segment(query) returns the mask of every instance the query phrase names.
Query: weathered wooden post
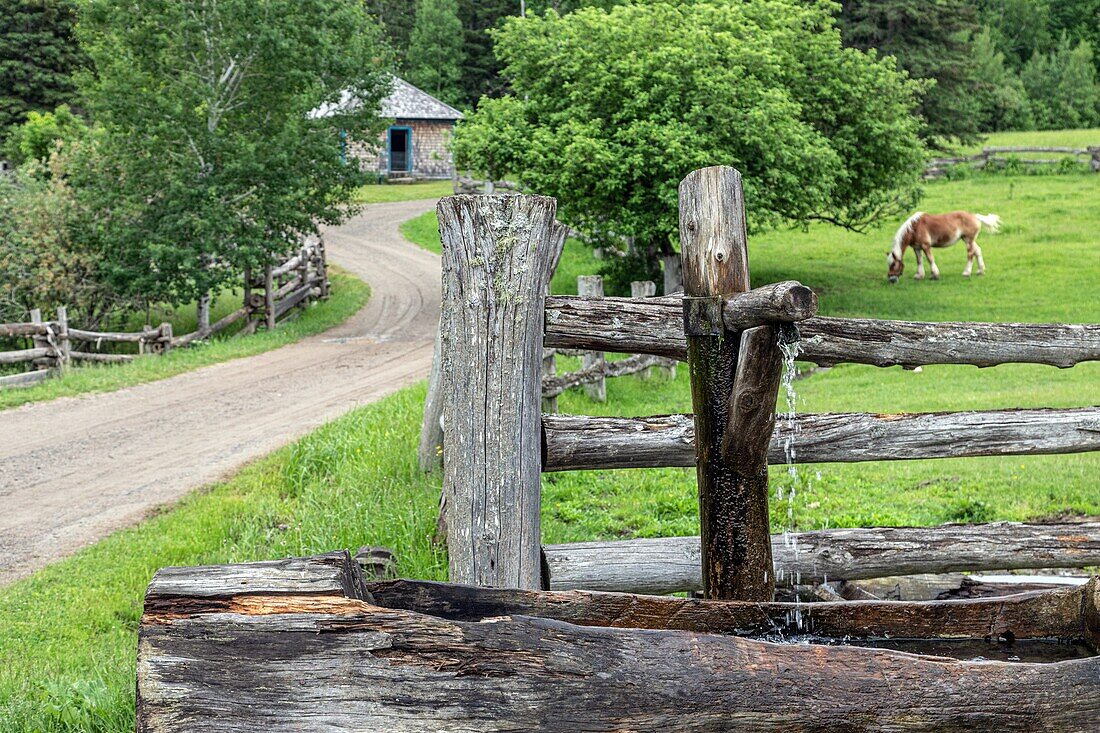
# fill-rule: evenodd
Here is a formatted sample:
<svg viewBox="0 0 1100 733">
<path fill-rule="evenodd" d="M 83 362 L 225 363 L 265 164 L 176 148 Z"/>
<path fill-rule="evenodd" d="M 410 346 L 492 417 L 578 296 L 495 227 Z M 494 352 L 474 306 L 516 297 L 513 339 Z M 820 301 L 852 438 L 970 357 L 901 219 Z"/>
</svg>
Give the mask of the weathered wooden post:
<svg viewBox="0 0 1100 733">
<path fill-rule="evenodd" d="M 304 246 L 299 249 L 298 279 L 300 288 L 306 288 L 309 283 L 309 260 L 310 252 L 308 248 Z M 305 297 L 300 303 L 302 310 L 307 310 L 311 300 L 310 296 L 311 286 Z"/>
<path fill-rule="evenodd" d="M 746 600 L 770 600 L 774 590 L 767 503 L 766 448 L 771 430 L 763 437 L 764 453 L 754 452 L 762 441 L 760 435 L 738 436 L 729 434 L 745 427 L 762 430 L 761 410 L 774 409 L 775 391 L 771 393 L 771 408 L 766 408 L 766 379 L 756 374 L 759 368 L 749 364 L 737 369 L 742 334 L 725 328 L 722 314 L 724 297 L 750 289 L 744 203 L 740 172 L 723 166 L 693 171 L 680 184 L 680 232 L 683 258 L 684 314 L 694 411 L 699 496 L 703 587 L 707 598 Z M 750 348 L 744 352 L 746 361 L 769 355 L 762 336 L 749 337 Z M 735 392 L 737 375 L 745 380 L 746 393 Z M 771 361 L 762 367 L 767 373 Z"/>
<path fill-rule="evenodd" d="M 556 351 L 553 349 L 543 349 L 541 363 L 541 372 L 542 378 L 552 377 L 556 375 Z M 557 396 L 546 397 L 541 399 L 541 411 L 548 413 L 558 413 L 558 403 Z"/>
<path fill-rule="evenodd" d="M 577 282 L 578 296 L 587 297 L 602 298 L 604 294 L 602 277 L 597 275 L 585 276 L 577 276 Z M 606 379 L 601 376 L 597 382 L 585 384 L 585 393 L 590 399 L 600 402 L 606 402 Z M 604 364 L 606 360 L 603 352 L 586 352 L 582 358 L 582 368 L 586 369 Z"/>
<path fill-rule="evenodd" d="M 462 196 L 443 198 L 437 206 L 443 250 L 442 367 L 444 385 L 444 487 L 449 519 L 447 533 L 451 581 L 493 587 L 540 588 L 541 367 L 545 292 L 567 230 L 555 222 L 556 201 L 546 197 L 506 195 Z"/>
<path fill-rule="evenodd" d="M 652 281 L 631 281 L 631 297 L 635 299 L 640 299 L 654 297 L 656 294 L 656 284 Z M 651 367 L 638 372 L 637 375 L 641 380 L 649 379 L 653 372 L 653 368 Z"/>
<path fill-rule="evenodd" d="M 418 460 L 421 471 L 432 472 L 442 465 L 443 424 L 441 424 L 443 412 L 443 402 L 441 376 L 441 334 L 442 322 L 437 328 L 431 369 L 427 388 L 420 439 L 418 449 Z"/>
<path fill-rule="evenodd" d="M 321 293 L 320 297 L 323 299 L 328 299 L 330 295 L 330 285 L 327 273 L 327 257 L 324 239 L 319 237 L 316 247 L 316 260 L 318 272 L 321 282 Z"/>
<path fill-rule="evenodd" d="M 58 360 L 58 365 L 60 370 L 65 371 L 71 364 L 71 345 L 69 335 L 69 331 L 66 306 L 60 306 L 57 308 L 58 330 L 57 344 Z"/>
<path fill-rule="evenodd" d="M 160 324 L 159 331 L 160 334 L 159 339 L 161 346 L 162 353 L 168 354 L 172 349 L 173 329 L 171 322 L 164 322 Z"/>
<path fill-rule="evenodd" d="M 267 330 L 273 331 L 275 327 L 274 279 L 272 266 L 269 263 L 265 268 L 265 280 L 264 285 L 265 291 L 264 295 L 265 321 Z"/>
</svg>

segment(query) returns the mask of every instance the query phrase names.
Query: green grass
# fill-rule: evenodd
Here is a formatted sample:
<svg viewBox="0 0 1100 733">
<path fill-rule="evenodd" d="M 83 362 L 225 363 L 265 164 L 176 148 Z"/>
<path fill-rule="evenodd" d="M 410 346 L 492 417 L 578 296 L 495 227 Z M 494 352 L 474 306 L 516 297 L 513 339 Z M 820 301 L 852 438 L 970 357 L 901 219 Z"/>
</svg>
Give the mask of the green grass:
<svg viewBox="0 0 1100 733">
<path fill-rule="evenodd" d="M 330 269 L 332 286 L 330 299 L 312 304 L 306 311 L 281 323 L 271 333 L 264 330 L 244 338 L 225 337 L 173 351 L 165 355 L 147 355 L 127 364 L 81 366 L 35 386 L 0 390 L 0 410 L 34 402 L 97 392 L 108 392 L 170 377 L 208 365 L 256 354 L 280 347 L 337 325 L 358 311 L 368 301 L 370 290 L 366 283 L 334 267 Z M 174 332 L 180 334 L 193 330 L 196 319 L 191 309 L 181 309 L 172 320 L 182 325 L 183 329 L 174 326 Z M 239 298 L 226 294 L 212 310 L 213 320 L 237 307 Z M 165 313 L 153 319 L 154 323 L 169 319 Z"/>
<path fill-rule="evenodd" d="M 971 154 L 980 152 L 983 147 L 1070 147 L 1083 148 L 1091 146 L 1100 146 L 1100 128 L 1086 129 L 1055 130 L 1043 131 L 1015 131 L 991 133 L 982 141 L 976 144 L 959 148 L 960 153 Z"/>
<path fill-rule="evenodd" d="M 446 560 L 431 540 L 440 483 L 416 471 L 415 454 L 423 394 L 422 384 L 358 410 L 137 527 L 120 532 L 0 593 L 0 731 L 132 731 L 135 636 L 144 588 L 155 569 L 165 565 L 237 561 L 313 553 L 365 544 L 389 545 L 397 552 L 403 576 L 442 579 Z M 942 281 L 913 282 L 910 269 L 897 287 L 886 284 L 884 254 L 897 222 L 884 223 L 866 236 L 815 226 L 804 232 L 775 232 L 752 238 L 750 248 L 754 283 L 796 278 L 818 289 L 825 314 L 890 318 L 1100 322 L 1100 304 L 1091 286 L 1100 264 L 1093 242 L 1100 225 L 1100 176 L 1055 177 L 992 177 L 930 184 L 922 208 L 933 212 L 959 208 L 1000 213 L 1007 221 L 1002 235 L 981 235 L 989 270 L 985 278 L 962 279 L 963 253 L 958 247 L 939 254 Z M 773 482 L 773 528 L 940 523 L 1100 513 L 1100 454 L 799 466 L 797 479 L 777 469 Z M 799 411 L 849 410 L 890 411 L 1086 405 L 1096 401 L 1100 364 L 1092 363 L 1065 370 L 1021 364 L 996 367 L 930 366 L 917 373 L 855 365 L 841 366 L 797 382 Z M 694 533 L 698 529 L 694 471 L 664 470 L 555 473 L 544 477 L 543 532 L 546 542 Z M 561 410 L 572 413 L 638 415 L 691 410 L 685 368 L 672 383 L 662 376 L 608 380 L 608 404 L 594 404 L 577 391 L 561 396 Z M 570 241 L 554 284 L 556 292 L 572 292 L 575 275 L 595 273 L 599 264 L 583 246 Z M 429 214 L 415 231 L 436 237 Z M 576 360 L 560 359 L 562 370 Z"/>
<path fill-rule="evenodd" d="M 403 184 L 376 184 L 366 185 L 359 188 L 354 199 L 356 203 L 382 203 L 437 198 L 453 194 L 453 184 L 451 180 L 442 180 Z"/>
</svg>

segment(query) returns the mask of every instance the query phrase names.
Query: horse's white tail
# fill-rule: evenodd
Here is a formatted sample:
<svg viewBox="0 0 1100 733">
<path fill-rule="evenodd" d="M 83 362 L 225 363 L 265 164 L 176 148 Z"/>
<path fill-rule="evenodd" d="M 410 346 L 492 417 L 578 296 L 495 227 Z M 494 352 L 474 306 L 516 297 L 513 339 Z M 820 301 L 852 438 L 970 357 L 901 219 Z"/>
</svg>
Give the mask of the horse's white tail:
<svg viewBox="0 0 1100 733">
<path fill-rule="evenodd" d="M 1000 217 L 991 213 L 986 215 L 975 214 L 975 217 L 983 224 L 989 228 L 990 232 L 995 233 L 998 231 L 1001 225 L 1002 221 Z"/>
</svg>

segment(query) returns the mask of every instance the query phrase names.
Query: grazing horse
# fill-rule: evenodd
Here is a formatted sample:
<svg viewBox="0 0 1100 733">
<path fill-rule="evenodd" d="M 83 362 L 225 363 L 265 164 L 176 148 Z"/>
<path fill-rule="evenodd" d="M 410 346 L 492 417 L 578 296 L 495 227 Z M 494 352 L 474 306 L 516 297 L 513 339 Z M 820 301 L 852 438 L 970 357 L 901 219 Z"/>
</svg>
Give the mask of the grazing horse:
<svg viewBox="0 0 1100 733">
<path fill-rule="evenodd" d="M 939 279 L 939 270 L 933 258 L 932 249 L 951 246 L 962 238 L 967 244 L 967 264 L 962 274 L 965 278 L 970 276 L 975 257 L 978 262 L 978 275 L 984 275 L 985 266 L 981 248 L 975 242 L 983 224 L 995 233 L 1001 225 L 1001 218 L 993 214 L 981 215 L 960 211 L 946 214 L 936 215 L 916 212 L 896 232 L 892 249 L 887 256 L 889 283 L 896 283 L 903 271 L 903 256 L 907 248 L 913 248 L 917 263 L 917 272 L 914 279 L 923 279 L 925 275 L 922 252 L 930 264 L 932 280 Z"/>
</svg>

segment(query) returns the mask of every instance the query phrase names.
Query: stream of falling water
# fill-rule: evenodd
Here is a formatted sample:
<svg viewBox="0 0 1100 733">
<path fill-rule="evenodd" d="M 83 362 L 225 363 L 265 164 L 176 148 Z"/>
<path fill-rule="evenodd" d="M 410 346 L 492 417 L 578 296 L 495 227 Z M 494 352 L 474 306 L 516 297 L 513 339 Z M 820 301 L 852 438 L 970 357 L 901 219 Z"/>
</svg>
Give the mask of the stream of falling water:
<svg viewBox="0 0 1100 733">
<path fill-rule="evenodd" d="M 794 383 L 798 376 L 798 368 L 796 362 L 800 346 L 798 330 L 791 324 L 784 324 L 779 330 L 779 345 L 783 358 L 783 369 L 781 388 L 785 403 L 785 409 L 778 418 L 783 422 L 784 434 L 783 444 L 787 474 L 790 483 L 786 490 L 782 484 L 776 485 L 777 499 L 787 503 L 787 521 L 783 536 L 784 545 L 796 556 L 798 551 L 797 544 L 797 537 L 793 532 L 795 523 L 794 514 L 794 503 L 797 495 L 800 478 L 796 462 L 795 444 L 798 428 L 796 419 L 797 409 L 797 394 Z M 789 613 L 788 623 L 794 623 L 797 629 L 802 630 L 802 614 L 796 594 L 795 609 Z M 786 570 L 777 563 L 775 569 L 777 581 L 784 581 Z M 800 571 L 796 571 L 794 579 L 795 584 L 801 584 Z"/>
</svg>

